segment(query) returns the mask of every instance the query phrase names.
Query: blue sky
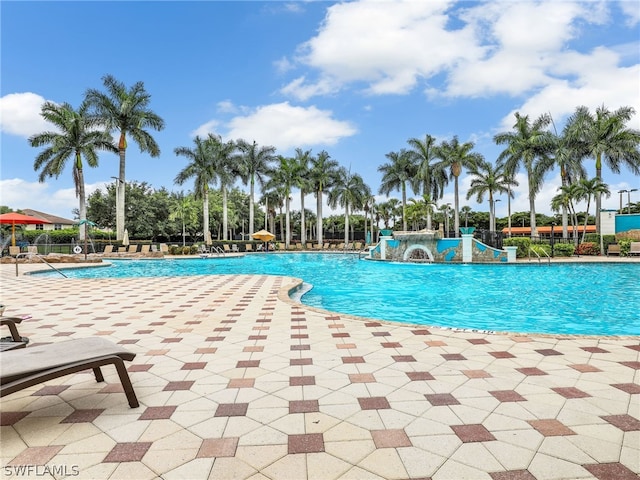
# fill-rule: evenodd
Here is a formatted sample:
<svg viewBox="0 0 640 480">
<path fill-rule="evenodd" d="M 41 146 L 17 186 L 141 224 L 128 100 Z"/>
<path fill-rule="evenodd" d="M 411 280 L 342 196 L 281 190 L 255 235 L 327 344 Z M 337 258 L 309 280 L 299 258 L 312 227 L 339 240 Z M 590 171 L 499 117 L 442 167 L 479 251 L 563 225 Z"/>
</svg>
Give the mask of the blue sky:
<svg viewBox="0 0 640 480">
<path fill-rule="evenodd" d="M 452 2 L 420 1 L 285 2 L 219 1 L 173 2 L 41 2 L 4 0 L 0 3 L 1 49 L 0 119 L 1 141 L 0 203 L 14 209 L 32 208 L 70 218 L 77 205 L 69 166 L 59 178 L 39 183 L 32 164 L 39 150 L 28 146 L 28 136 L 50 129 L 38 115 L 43 101 L 68 102 L 77 107 L 88 88 L 102 88 L 101 78 L 108 73 L 129 86 L 141 80 L 152 97 L 150 107 L 165 120 L 165 130 L 153 133 L 161 149 L 160 158 L 151 158 L 131 142 L 127 151 L 127 181 L 142 181 L 174 191 L 191 189 L 193 185 L 175 186 L 173 180 L 186 161 L 173 153 L 177 146 L 192 146 L 195 134 L 217 133 L 227 140 L 243 139 L 277 147 L 277 154 L 290 155 L 297 146 L 316 154 L 323 149 L 344 166 L 360 174 L 375 193 L 381 180 L 377 168 L 387 161 L 385 154 L 407 147 L 407 139 L 429 134 L 440 140 L 474 141 L 476 151 L 493 161 L 501 150 L 491 141 L 495 133 L 512 129 L 515 111 L 535 117 L 550 111 L 559 129 L 577 106 L 618 108 L 627 105 L 640 110 L 640 4 L 636 0 L 575 2 L 561 1 Z M 84 170 L 88 193 L 104 186 L 117 174 L 117 155 L 102 153 L 99 168 Z M 640 178 L 625 170 L 616 176 L 605 168 L 604 177 L 614 195 L 602 201 L 605 208 L 618 208 L 620 189 L 640 188 Z M 550 172 L 536 202 L 537 212 L 550 213 L 549 203 L 559 184 L 558 172 Z M 462 173 L 460 204 L 488 212 L 488 205 L 464 199 L 471 178 Z M 523 175 L 511 211 L 527 211 L 526 181 Z M 451 184 L 440 203 L 454 202 Z M 497 216 L 506 216 L 505 197 L 497 206 Z M 640 114 L 635 115 L 630 127 L 640 129 Z M 316 208 L 312 196 L 304 206 Z M 299 204 L 299 194 L 294 194 L 293 209 Z M 640 202 L 640 191 L 630 198 Z"/>
</svg>

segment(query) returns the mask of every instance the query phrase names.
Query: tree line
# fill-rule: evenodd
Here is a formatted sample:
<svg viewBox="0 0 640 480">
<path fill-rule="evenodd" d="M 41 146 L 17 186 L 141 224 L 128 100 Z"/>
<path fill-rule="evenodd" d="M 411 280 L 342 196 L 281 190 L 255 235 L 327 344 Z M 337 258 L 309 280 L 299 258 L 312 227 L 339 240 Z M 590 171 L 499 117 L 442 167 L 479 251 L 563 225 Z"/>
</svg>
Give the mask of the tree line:
<svg viewBox="0 0 640 480">
<path fill-rule="evenodd" d="M 618 174 L 623 165 L 635 175 L 640 174 L 640 132 L 627 126 L 635 112 L 630 106 L 611 111 L 603 105 L 592 112 L 582 105 L 570 116 L 561 132 L 557 132 L 551 116 L 546 113 L 534 119 L 516 112 L 513 130 L 494 135 L 495 144 L 505 147 L 494 162 L 475 151 L 473 142 L 460 142 L 457 136 L 439 142 L 431 135 L 409 139 L 406 147 L 386 154 L 387 162 L 377 167 L 382 176 L 377 192 L 387 196 L 396 191 L 400 192 L 402 230 L 418 222 L 410 220 L 407 195 L 410 190 L 420 197 L 412 203 L 424 205 L 411 210 L 422 210 L 426 218 L 426 228 L 431 229 L 436 208 L 453 214 L 453 232 L 460 232 L 459 179 L 465 168 L 472 179 L 467 199 L 474 197 L 478 203 L 489 202 L 489 230 L 496 230 L 495 206 L 497 194 L 507 194 L 509 227 L 511 220 L 511 201 L 518 171 L 524 170 L 527 181 L 531 235 L 535 237 L 537 221 L 535 201 L 547 174 L 554 169 L 560 169 L 562 184 L 550 207 L 561 214 L 563 234 L 566 238 L 569 222 L 577 226 L 576 202 L 587 201 L 587 219 L 591 202 L 595 202 L 595 220 L 598 231 L 602 196 L 611 194 L 602 178 L 603 165 Z M 193 199 L 202 202 L 202 227 L 205 241 L 211 241 L 210 194 L 220 194 L 222 203 L 220 237 L 227 241 L 230 230 L 229 195 L 239 181 L 248 187 L 248 234 L 254 234 L 256 205 L 264 207 L 274 231 L 275 210 L 284 208 L 284 242 L 288 248 L 292 237 L 291 200 L 296 189 L 300 196 L 299 229 L 302 243 L 307 241 L 307 210 L 304 203 L 306 195 L 314 194 L 316 202 L 314 242 L 323 243 L 323 205 L 344 209 L 345 244 L 349 242 L 350 218 L 354 212 L 364 212 L 364 230 L 372 233 L 376 214 L 376 199 L 371 187 L 365 183 L 361 175 L 342 166 L 324 150 L 314 155 L 311 150 L 296 149 L 293 156 L 278 155 L 274 146 L 262 146 L 244 139 L 226 140 L 215 134 L 196 136 L 192 145 L 176 147 L 173 153 L 187 159 L 187 165 L 175 175 L 176 186 L 193 181 Z M 49 102 L 42 105 L 41 115 L 58 129 L 37 134 L 29 138 L 30 146 L 43 148 L 34 161 L 34 169 L 39 172 L 39 181 L 60 176 L 69 162 L 79 204 L 78 214 L 81 225 L 88 217 L 84 181 L 84 166 L 98 167 L 98 150 L 119 155 L 118 177 L 114 177 L 116 240 L 122 240 L 125 228 L 133 219 L 127 216 L 126 150 L 130 139 L 152 157 L 160 156 L 160 150 L 150 131 L 164 129 L 164 120 L 150 109 L 151 96 L 140 81 L 128 88 L 109 74 L 102 78 L 104 90 L 88 89 L 79 107 Z M 449 184 L 453 184 L 454 205 L 437 205 Z M 182 208 L 183 230 L 194 224 L 193 214 Z M 594 162 L 595 178 L 587 178 L 586 162 Z M 85 222 L 79 236 L 84 239 Z M 174 194 L 185 201 L 184 194 Z"/>
</svg>

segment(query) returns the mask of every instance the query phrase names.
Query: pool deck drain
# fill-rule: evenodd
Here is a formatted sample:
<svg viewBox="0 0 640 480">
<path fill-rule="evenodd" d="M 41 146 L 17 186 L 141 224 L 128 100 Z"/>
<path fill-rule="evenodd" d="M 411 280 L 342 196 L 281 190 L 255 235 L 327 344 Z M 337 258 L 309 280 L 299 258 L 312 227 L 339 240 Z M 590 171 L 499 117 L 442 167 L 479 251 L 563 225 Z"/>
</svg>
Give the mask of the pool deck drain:
<svg viewBox="0 0 640 480">
<path fill-rule="evenodd" d="M 112 368 L 104 368 L 106 384 L 85 373 L 64 377 L 3 398 L 0 407 L 1 436 L 0 467 L 7 476 L 60 478 L 51 471 L 64 466 L 69 477 L 95 479 L 353 479 L 636 479 L 640 468 L 640 337 L 586 337 L 468 332 L 359 319 L 307 307 L 287 300 L 285 292 L 296 284 L 292 278 L 253 275 L 87 280 L 15 275 L 14 265 L 0 266 L 5 315 L 30 314 L 19 329 L 34 344 L 99 335 L 122 344 L 138 355 L 128 367 L 141 407 L 130 410 Z M 21 272 L 42 266 L 20 266 Z"/>
</svg>

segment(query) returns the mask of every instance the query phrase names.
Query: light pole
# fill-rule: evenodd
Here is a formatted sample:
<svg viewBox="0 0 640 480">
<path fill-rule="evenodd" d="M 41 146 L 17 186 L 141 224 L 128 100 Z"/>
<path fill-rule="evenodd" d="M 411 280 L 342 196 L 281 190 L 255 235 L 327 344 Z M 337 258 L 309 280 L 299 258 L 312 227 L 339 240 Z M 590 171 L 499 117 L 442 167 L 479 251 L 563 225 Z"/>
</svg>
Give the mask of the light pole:
<svg viewBox="0 0 640 480">
<path fill-rule="evenodd" d="M 630 200 L 630 196 L 631 192 L 634 192 L 638 190 L 639 189 L 634 188 L 634 189 L 627 190 L 628 196 L 628 214 L 630 214 L 630 207 L 631 203 Z"/>
<path fill-rule="evenodd" d="M 628 193 L 628 190 L 624 189 L 626 190 L 621 190 L 618 192 L 620 196 L 619 199 L 619 213 L 622 214 L 623 212 L 623 203 L 622 197 L 623 199 L 623 193 Z"/>
</svg>

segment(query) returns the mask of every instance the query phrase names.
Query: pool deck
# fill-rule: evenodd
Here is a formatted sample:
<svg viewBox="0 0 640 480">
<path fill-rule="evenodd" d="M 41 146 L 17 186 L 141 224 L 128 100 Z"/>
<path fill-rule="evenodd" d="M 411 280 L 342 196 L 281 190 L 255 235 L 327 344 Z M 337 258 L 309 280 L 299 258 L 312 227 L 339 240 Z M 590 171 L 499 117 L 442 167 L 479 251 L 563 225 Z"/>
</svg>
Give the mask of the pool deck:
<svg viewBox="0 0 640 480">
<path fill-rule="evenodd" d="M 3 477 L 108 479 L 241 479 L 264 480 L 474 479 L 498 480 L 637 479 L 640 471 L 640 337 L 588 337 L 466 332 L 361 319 L 311 308 L 289 301 L 287 293 L 298 281 L 287 277 L 235 275 L 170 278 L 87 280 L 15 275 L 15 265 L 0 265 L 1 297 L 6 316 L 26 314 L 33 316 L 20 324 L 20 333 L 32 339 L 30 345 L 98 335 L 115 341 L 138 355 L 127 367 L 141 406 L 131 410 L 112 366 L 103 368 L 106 383 L 97 383 L 90 372 L 70 375 L 2 398 L 0 405 L 0 468 Z M 20 273 L 43 268 L 36 264 L 20 264 Z"/>
</svg>

